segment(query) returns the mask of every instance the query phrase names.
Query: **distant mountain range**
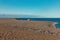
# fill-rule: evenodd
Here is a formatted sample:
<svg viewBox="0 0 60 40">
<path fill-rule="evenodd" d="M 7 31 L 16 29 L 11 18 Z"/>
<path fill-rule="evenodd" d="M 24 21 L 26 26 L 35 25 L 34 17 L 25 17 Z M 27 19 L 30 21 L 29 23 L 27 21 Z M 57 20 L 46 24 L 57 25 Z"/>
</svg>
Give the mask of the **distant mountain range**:
<svg viewBox="0 0 60 40">
<path fill-rule="evenodd" d="M 38 16 L 32 15 L 0 15 L 0 18 L 44 18 L 42 16 Z"/>
</svg>

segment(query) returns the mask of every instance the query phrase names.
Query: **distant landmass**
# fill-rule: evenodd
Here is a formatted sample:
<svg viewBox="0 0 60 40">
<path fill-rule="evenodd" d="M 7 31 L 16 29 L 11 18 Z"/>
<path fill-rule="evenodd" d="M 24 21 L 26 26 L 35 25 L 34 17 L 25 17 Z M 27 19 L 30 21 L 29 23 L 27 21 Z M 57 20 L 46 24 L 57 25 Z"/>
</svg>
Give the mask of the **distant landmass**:
<svg viewBox="0 0 60 40">
<path fill-rule="evenodd" d="M 38 16 L 32 15 L 8 15 L 2 14 L 4 15 L 0 15 L 0 18 L 44 18 L 42 16 Z"/>
</svg>

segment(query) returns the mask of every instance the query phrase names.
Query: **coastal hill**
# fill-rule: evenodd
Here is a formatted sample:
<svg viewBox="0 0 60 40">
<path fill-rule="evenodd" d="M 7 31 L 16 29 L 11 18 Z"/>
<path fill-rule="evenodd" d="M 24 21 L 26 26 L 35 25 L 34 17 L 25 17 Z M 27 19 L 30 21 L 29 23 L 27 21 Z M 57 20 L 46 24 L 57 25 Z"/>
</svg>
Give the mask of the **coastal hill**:
<svg viewBox="0 0 60 40">
<path fill-rule="evenodd" d="M 60 40 L 60 29 L 56 28 L 55 24 L 58 24 L 56 22 L 52 22 L 44 21 L 33 21 L 23 20 L 9 19 L 0 19 L 0 40 Z"/>
</svg>

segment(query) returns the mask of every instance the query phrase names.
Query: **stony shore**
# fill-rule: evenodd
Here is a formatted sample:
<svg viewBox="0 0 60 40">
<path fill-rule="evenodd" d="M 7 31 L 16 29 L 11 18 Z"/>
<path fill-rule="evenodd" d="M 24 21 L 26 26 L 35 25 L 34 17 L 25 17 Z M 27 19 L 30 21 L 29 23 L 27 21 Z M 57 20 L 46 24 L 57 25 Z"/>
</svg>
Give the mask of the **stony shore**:
<svg viewBox="0 0 60 40">
<path fill-rule="evenodd" d="M 31 21 L 23 20 L 9 19 L 0 19 L 0 40 L 60 40 L 60 29 L 56 28 L 55 23 L 56 22 L 50 22 L 46 21 L 48 22 L 42 21 Z"/>
</svg>

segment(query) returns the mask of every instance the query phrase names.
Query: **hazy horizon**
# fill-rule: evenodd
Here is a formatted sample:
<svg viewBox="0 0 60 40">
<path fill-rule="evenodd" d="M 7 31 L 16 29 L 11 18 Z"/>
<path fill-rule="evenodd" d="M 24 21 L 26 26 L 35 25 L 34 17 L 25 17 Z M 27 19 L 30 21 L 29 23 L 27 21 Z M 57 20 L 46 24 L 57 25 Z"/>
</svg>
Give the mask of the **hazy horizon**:
<svg viewBox="0 0 60 40">
<path fill-rule="evenodd" d="M 31 15 L 41 18 L 45 17 L 48 18 L 60 18 L 60 0 L 0 0 L 0 16 L 1 14 L 5 15 L 28 15 L 33 16 Z M 8 17 L 9 17 L 10 16 L 8 16 Z M 13 17 L 14 16 L 12 16 L 12 17 Z M 15 17 L 16 17 L 17 16 L 15 16 Z M 27 17 L 28 17 L 29 16 L 27 16 Z"/>
</svg>

